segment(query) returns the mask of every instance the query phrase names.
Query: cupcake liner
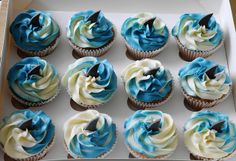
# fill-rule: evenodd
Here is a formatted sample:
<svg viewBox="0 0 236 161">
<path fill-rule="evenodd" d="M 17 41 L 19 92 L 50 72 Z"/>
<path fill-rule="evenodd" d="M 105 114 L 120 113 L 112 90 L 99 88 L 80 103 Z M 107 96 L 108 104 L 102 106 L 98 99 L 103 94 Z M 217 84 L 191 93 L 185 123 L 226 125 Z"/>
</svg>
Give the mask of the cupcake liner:
<svg viewBox="0 0 236 161">
<path fill-rule="evenodd" d="M 30 102 L 22 99 L 17 96 L 13 93 L 11 89 L 10 90 L 11 96 L 20 103 L 26 105 L 28 107 L 39 107 L 44 105 L 50 102 L 57 97 L 60 92 L 60 84 L 55 95 L 52 97 L 50 99 L 39 102 Z"/>
<path fill-rule="evenodd" d="M 55 135 L 54 137 L 50 144 L 42 151 L 38 154 L 30 157 L 21 159 L 17 158 L 12 158 L 13 159 L 17 161 L 36 161 L 40 160 L 45 157 L 54 144 L 55 142 Z M 6 152 L 5 155 L 7 155 Z M 12 157 L 8 156 L 10 158 Z"/>
<path fill-rule="evenodd" d="M 127 145 L 126 146 L 128 150 L 135 158 L 140 159 L 156 160 L 160 160 L 169 158 L 173 153 L 171 153 L 167 155 L 158 156 L 154 158 L 150 158 L 144 155 L 134 151 Z"/>
<path fill-rule="evenodd" d="M 223 45 L 224 41 L 224 37 L 222 37 L 222 39 L 218 45 L 214 48 L 210 50 L 205 51 L 197 50 L 192 50 L 188 49 L 182 44 L 178 38 L 179 37 L 175 37 L 179 50 L 179 54 L 182 59 L 186 61 L 191 61 L 198 57 L 201 57 L 206 58 L 212 55 L 213 54 Z"/>
<path fill-rule="evenodd" d="M 103 159 L 111 153 L 115 147 L 118 141 L 117 138 L 118 131 L 116 129 L 116 139 L 110 150 L 109 150 L 103 154 L 99 155 L 101 156 L 96 157 L 96 159 Z M 70 151 L 68 149 L 66 143 L 65 145 L 65 140 L 64 143 L 64 147 L 67 153 L 73 158 L 72 156 L 70 153 Z M 85 159 L 83 158 L 74 158 L 75 159 Z"/>
<path fill-rule="evenodd" d="M 230 86 L 230 91 L 226 94 L 221 97 L 221 98 L 213 100 L 206 100 L 196 97 L 191 96 L 187 94 L 183 88 L 182 87 L 182 92 L 187 102 L 190 106 L 192 108 L 197 110 L 201 110 L 205 108 L 210 108 L 222 102 L 230 95 L 231 91 L 231 87 Z"/>
<path fill-rule="evenodd" d="M 99 48 L 90 48 L 88 49 L 80 47 L 76 45 L 69 39 L 68 41 L 71 47 L 76 51 L 78 56 L 81 57 L 90 56 L 99 57 L 105 55 L 114 43 L 116 36 L 117 31 L 116 30 L 115 26 L 113 24 L 113 31 L 114 35 L 111 41 L 109 42 L 105 45 Z"/>
<path fill-rule="evenodd" d="M 173 94 L 174 90 L 174 80 L 172 77 L 173 82 L 172 83 L 172 88 L 170 92 L 168 93 L 166 97 L 161 100 L 157 101 L 149 102 L 142 102 L 137 100 L 131 96 L 130 95 L 128 96 L 131 101 L 139 107 L 144 107 L 142 108 L 148 109 L 155 108 L 164 104 L 169 101 Z"/>
<path fill-rule="evenodd" d="M 36 56 L 40 57 L 44 57 L 52 53 L 56 48 L 60 40 L 60 34 L 57 39 L 56 37 L 56 40 L 49 45 L 46 49 L 39 51 L 28 51 L 24 50 L 17 46 L 17 49 L 24 54 L 25 57 L 29 56 L 28 57 Z"/>
<path fill-rule="evenodd" d="M 125 41 L 126 49 L 127 47 L 128 55 L 129 55 L 133 58 L 137 60 L 139 60 L 145 58 L 152 58 L 157 56 L 158 55 L 167 47 L 169 39 L 170 36 L 169 36 L 165 44 L 160 48 L 155 50 L 149 51 L 140 51 L 135 49 L 129 45 L 127 41 Z M 168 32 L 169 34 L 169 31 Z"/>
</svg>

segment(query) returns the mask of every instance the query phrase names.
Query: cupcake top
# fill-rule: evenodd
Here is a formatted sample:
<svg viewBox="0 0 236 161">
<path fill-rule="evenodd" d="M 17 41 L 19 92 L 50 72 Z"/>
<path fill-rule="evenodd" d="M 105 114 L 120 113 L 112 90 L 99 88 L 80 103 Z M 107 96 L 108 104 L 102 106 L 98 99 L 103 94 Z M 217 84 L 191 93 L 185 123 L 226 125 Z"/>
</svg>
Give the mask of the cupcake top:
<svg viewBox="0 0 236 161">
<path fill-rule="evenodd" d="M 12 67 L 11 68 L 8 73 L 7 80 L 8 78 L 8 84 L 11 91 L 14 95 L 24 100 L 25 101 L 33 102 L 37 103 L 42 101 L 46 101 L 53 97 L 57 94 L 59 85 L 59 81 L 58 74 L 56 70 L 52 64 L 50 64 L 46 61 L 38 57 L 29 57 L 21 60 Z"/>
<path fill-rule="evenodd" d="M 158 60 L 146 59 L 142 59 L 144 60 L 138 60 L 131 64 L 126 67 L 122 74 L 122 81 L 123 79 L 125 85 L 125 89 L 128 94 L 129 95 L 136 99 L 140 101 L 147 102 L 149 102 L 161 100 L 164 98 L 171 92 L 172 88 L 173 79 L 170 72 L 166 69 L 164 67 Z"/>
<path fill-rule="evenodd" d="M 213 14 L 206 15 L 195 13 L 191 13 L 193 14 L 185 14 L 181 15 L 180 19 L 174 27 L 173 27 L 172 31 L 172 35 L 178 38 L 178 39 L 181 43 L 183 45 L 187 48 L 192 50 L 196 50 L 207 51 L 212 49 L 219 45 L 222 40 L 223 34 L 220 26 L 216 21 L 214 17 L 212 16 Z"/>
<path fill-rule="evenodd" d="M 10 31 L 16 44 L 19 48 L 24 50 L 27 51 L 40 51 L 45 49 L 52 44 L 54 40 L 59 37 L 60 33 L 60 30 L 58 25 L 48 13 L 41 11 L 31 9 L 26 11 L 19 14 L 12 23 L 10 27 Z"/>
<path fill-rule="evenodd" d="M 3 119 L 0 124 L 0 142 L 3 146 L 4 152 L 12 158 L 18 159 L 22 159 L 37 155 L 44 150 L 49 144 L 53 142 L 53 140 L 55 133 L 55 128 L 49 116 L 47 116 L 44 112 L 40 111 L 36 112 L 32 112 L 31 110 L 20 110 L 13 113 L 9 116 L 4 118 Z"/>
<path fill-rule="evenodd" d="M 82 48 L 98 48 L 103 46 L 110 42 L 114 37 L 114 30 L 113 25 L 109 20 L 105 18 L 104 14 L 100 11 L 87 10 L 75 14 L 72 16 L 67 26 L 67 36 L 69 40 L 76 45 Z"/>
<path fill-rule="evenodd" d="M 62 79 L 62 81 L 63 85 L 67 88 L 68 92 L 74 101 L 78 103 L 79 104 L 81 103 L 87 105 L 99 105 L 99 104 L 107 102 L 111 97 L 115 91 L 117 87 L 117 78 L 112 66 L 107 60 L 101 60 L 97 58 L 93 57 L 84 57 L 75 61 L 73 64 L 69 65 L 69 66 L 65 74 Z"/>
<path fill-rule="evenodd" d="M 183 67 L 179 72 L 179 75 L 182 87 L 187 94 L 194 97 L 198 97 L 202 99 L 212 100 L 219 99 L 230 92 L 232 83 L 230 78 L 228 74 L 227 74 L 224 66 L 219 65 L 214 62 L 200 57 L 201 58 L 197 58 Z"/>
<path fill-rule="evenodd" d="M 139 51 L 151 51 L 156 50 L 164 46 L 167 42 L 169 36 L 169 32 L 168 29 L 162 20 L 154 16 L 153 14 L 149 13 L 141 13 L 133 17 L 126 19 L 122 26 L 121 33 L 124 38 L 131 47 Z"/>
<path fill-rule="evenodd" d="M 230 122 L 228 117 L 227 116 L 223 114 L 218 112 L 204 111 L 199 111 L 201 112 L 193 113 L 191 117 L 187 122 L 184 127 L 184 137 L 185 143 L 190 152 L 196 155 L 208 158 L 212 158 L 217 159 L 225 157 L 229 155 L 236 150 L 236 129 L 235 125 L 231 122 Z"/>
<path fill-rule="evenodd" d="M 112 121 L 111 117 L 105 114 L 99 112 L 95 110 L 85 110 L 87 111 L 80 112 L 75 115 L 66 121 L 64 125 L 64 138 L 67 149 L 69 154 L 74 158 L 96 158 L 110 151 L 113 145 L 115 144 L 116 140 L 116 126 Z"/>
<path fill-rule="evenodd" d="M 144 155 L 149 158 L 155 158 L 159 156 L 165 156 L 170 154 L 176 149 L 178 140 L 177 139 L 176 127 L 171 116 L 168 114 L 155 110 L 141 110 L 137 111 L 127 119 L 125 120 L 124 125 L 125 130 L 124 133 L 125 139 L 125 143 L 134 151 Z"/>
</svg>

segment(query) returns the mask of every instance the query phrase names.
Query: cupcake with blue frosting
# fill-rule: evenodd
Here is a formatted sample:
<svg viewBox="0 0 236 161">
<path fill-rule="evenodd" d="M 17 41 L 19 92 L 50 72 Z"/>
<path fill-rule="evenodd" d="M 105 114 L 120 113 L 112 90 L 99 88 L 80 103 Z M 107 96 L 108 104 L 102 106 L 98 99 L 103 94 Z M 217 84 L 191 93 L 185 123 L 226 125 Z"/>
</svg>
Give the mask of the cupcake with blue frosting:
<svg viewBox="0 0 236 161">
<path fill-rule="evenodd" d="M 133 157 L 140 159 L 164 159 L 171 155 L 175 150 L 177 146 L 178 142 L 177 130 L 174 121 L 170 115 L 156 110 L 139 110 L 125 120 L 124 125 L 124 131 L 125 143 L 129 151 Z"/>
<path fill-rule="evenodd" d="M 133 17 L 130 17 L 126 19 L 122 26 L 121 33 L 124 39 L 125 39 L 127 50 L 127 55 L 134 59 L 138 59 L 155 57 L 156 56 L 166 47 L 168 40 L 169 36 L 169 32 L 167 27 L 163 21 L 159 18 L 150 13 L 141 13 Z"/>
<path fill-rule="evenodd" d="M 117 136 L 116 131 L 116 126 L 111 117 L 106 114 L 100 113 L 95 110 L 85 110 L 87 111 L 80 112 L 75 115 L 71 117 L 65 122 L 64 127 L 64 139 L 66 150 L 70 156 L 67 157 L 76 159 L 81 158 L 104 158 L 107 154 L 111 152 L 113 148 L 116 143 Z"/>
<path fill-rule="evenodd" d="M 213 16 L 213 14 L 208 14 L 206 15 L 198 13 L 193 13 L 191 14 L 184 14 L 180 16 L 180 19 L 173 28 L 172 30 L 172 34 L 176 39 L 177 45 L 178 43 L 180 57 L 184 60 L 189 61 L 193 60 L 198 57 L 204 57 L 204 58 L 208 57 L 213 54 L 222 46 L 224 41 L 222 29 Z"/>
<path fill-rule="evenodd" d="M 43 105 L 49 102 L 53 99 L 55 98 L 59 91 L 59 86 L 60 82 L 59 77 L 57 71 L 53 65 L 48 63 L 47 61 L 42 59 L 38 57 L 29 57 L 23 59 L 18 62 L 13 66 L 10 69 L 7 77 L 9 88 L 12 94 L 13 98 L 17 100 L 20 103 L 26 108 L 30 107 L 39 106 Z"/>
<path fill-rule="evenodd" d="M 72 101 L 81 107 L 86 109 L 89 108 L 94 108 L 109 101 L 113 95 L 117 87 L 117 78 L 112 66 L 109 61 L 105 60 L 101 60 L 95 57 L 84 57 L 77 60 L 69 66 L 62 79 L 62 83 L 64 87 L 66 87 Z"/>
<path fill-rule="evenodd" d="M 222 113 L 217 112 L 205 111 L 200 111 L 202 112 L 193 113 L 190 119 L 186 123 L 184 127 L 184 141 L 186 146 L 190 153 L 191 159 L 196 160 L 224 160 L 232 156 L 236 149 L 236 127 L 234 123 L 229 120 L 228 116 Z"/>
<path fill-rule="evenodd" d="M 8 116 L 3 118 L 3 119 L 0 123 L 0 142 L 3 148 L 2 149 L 5 154 L 4 158 L 7 160 L 28 161 L 36 161 L 42 159 L 48 153 L 54 142 L 55 131 L 55 127 L 52 122 L 51 118 L 43 112 L 41 111 L 34 112 L 30 110 L 19 110 L 14 112 Z"/>
<path fill-rule="evenodd" d="M 59 41 L 60 33 L 60 29 L 58 25 L 55 21 L 50 15 L 49 13 L 32 9 L 30 9 L 19 14 L 12 23 L 10 27 L 10 31 L 14 40 L 18 50 L 18 54 L 23 57 L 32 56 L 41 56 L 39 57 L 45 56 L 53 52 L 57 45 Z"/>
<path fill-rule="evenodd" d="M 138 60 L 127 66 L 124 70 L 122 74 L 122 79 L 124 83 L 125 90 L 128 95 L 129 99 L 128 100 L 128 105 L 131 106 L 135 106 L 137 109 L 152 108 L 159 106 L 163 104 L 169 100 L 172 94 L 174 85 L 174 81 L 172 76 L 169 70 L 164 67 L 158 60 L 146 59 L 141 59 L 143 60 Z"/>
<path fill-rule="evenodd" d="M 115 28 L 113 24 L 105 17 L 102 11 L 85 10 L 87 11 L 82 11 L 77 13 L 72 16 L 67 26 L 67 37 L 69 40 L 69 42 L 73 49 L 73 56 L 75 57 L 92 56 L 96 56 L 96 57 L 104 55 L 110 48 L 113 45 L 115 37 Z"/>
<path fill-rule="evenodd" d="M 192 110 L 200 110 L 204 108 L 208 108 L 212 107 L 221 102 L 225 100 L 230 93 L 231 91 L 232 83 L 231 79 L 229 75 L 226 71 L 225 67 L 214 62 L 203 58 L 196 58 L 196 59 L 192 61 L 192 62 L 185 65 L 179 72 L 180 82 L 184 96 L 185 96 L 185 105 L 191 109 Z"/>
</svg>

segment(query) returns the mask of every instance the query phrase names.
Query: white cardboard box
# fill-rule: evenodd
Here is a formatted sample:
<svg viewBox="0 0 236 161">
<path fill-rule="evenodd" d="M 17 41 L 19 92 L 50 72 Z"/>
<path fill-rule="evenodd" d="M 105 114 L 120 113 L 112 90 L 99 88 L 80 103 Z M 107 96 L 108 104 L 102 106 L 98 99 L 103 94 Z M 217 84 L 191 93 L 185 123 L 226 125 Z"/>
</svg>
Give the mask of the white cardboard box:
<svg viewBox="0 0 236 161">
<path fill-rule="evenodd" d="M 61 77 L 69 64 L 75 61 L 71 54 L 71 49 L 66 39 L 65 27 L 71 16 L 75 12 L 87 9 L 102 10 L 105 14 L 116 26 L 118 30 L 118 34 L 115 44 L 107 54 L 101 58 L 109 60 L 113 65 L 118 77 L 118 88 L 114 96 L 111 101 L 98 109 L 98 111 L 109 114 L 117 124 L 118 130 L 118 142 L 115 148 L 108 158 L 128 159 L 128 152 L 124 145 L 123 130 L 123 120 L 133 113 L 126 104 L 127 96 L 124 90 L 120 77 L 121 73 L 125 66 L 133 61 L 126 58 L 124 41 L 120 35 L 120 29 L 122 24 L 126 18 L 140 12 L 146 11 L 151 12 L 162 18 L 166 23 L 170 31 L 182 13 L 194 12 L 209 13 L 213 12 L 222 26 L 225 34 L 225 45 L 215 54 L 209 58 L 223 65 L 228 66 L 233 83 L 234 91 L 225 102 L 216 106 L 212 110 L 226 113 L 236 124 L 236 113 L 235 109 L 236 93 L 236 67 L 234 63 L 236 56 L 236 37 L 232 15 L 229 0 L 151 0 L 147 1 L 143 0 L 96 0 L 41 0 L 3 0 L 0 15 L 0 54 L 2 54 L 2 60 L 0 80 L 1 85 L 0 96 L 0 106 L 1 118 L 11 112 L 17 110 L 11 105 L 10 96 L 7 86 L 6 76 L 9 68 L 20 59 L 16 53 L 16 49 L 9 33 L 9 25 L 17 14 L 21 11 L 31 8 L 33 8 L 50 12 L 61 28 L 62 34 L 61 41 L 55 52 L 44 59 L 55 65 Z M 186 62 L 180 59 L 178 55 L 178 50 L 173 37 L 171 36 L 167 49 L 154 59 L 160 60 L 171 72 L 174 76 L 176 84 L 174 95 L 169 102 L 157 109 L 172 115 L 178 128 L 179 142 L 177 149 L 170 158 L 174 160 L 189 160 L 189 154 L 183 143 L 183 125 L 192 113 L 186 109 L 183 104 L 183 97 L 178 82 L 178 71 Z M 62 125 L 65 120 L 76 113 L 69 105 L 69 97 L 64 88 L 62 88 L 61 92 L 57 98 L 47 105 L 40 108 L 32 108 L 32 110 L 42 110 L 51 116 L 56 126 L 56 143 L 52 149 L 45 158 L 47 160 L 53 159 L 58 160 L 62 160 L 66 159 L 67 155 L 63 147 L 63 136 Z M 0 153 L 0 160 L 3 156 L 3 153 Z"/>
</svg>

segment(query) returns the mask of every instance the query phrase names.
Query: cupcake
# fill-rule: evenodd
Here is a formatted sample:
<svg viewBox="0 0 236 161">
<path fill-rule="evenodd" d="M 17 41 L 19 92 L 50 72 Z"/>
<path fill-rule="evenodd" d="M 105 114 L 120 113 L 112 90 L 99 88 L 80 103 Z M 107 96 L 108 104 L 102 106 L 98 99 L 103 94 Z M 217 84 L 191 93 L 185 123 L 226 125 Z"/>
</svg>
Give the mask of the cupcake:
<svg viewBox="0 0 236 161">
<path fill-rule="evenodd" d="M 112 151 L 112 149 L 116 143 L 117 134 L 116 133 L 116 126 L 113 122 L 111 117 L 105 114 L 99 112 L 95 110 L 85 110 L 87 111 L 80 112 L 70 118 L 65 122 L 64 127 L 64 140 L 66 149 L 68 153 L 68 157 L 76 159 L 81 158 L 104 158 L 108 153 Z"/>
<path fill-rule="evenodd" d="M 115 30 L 114 26 L 104 15 L 101 11 L 86 10 L 75 14 L 72 16 L 67 26 L 67 37 L 69 40 L 69 42 L 73 49 L 73 53 L 75 57 L 94 56 L 98 57 L 103 55 L 109 50 L 113 43 L 115 38 Z"/>
<path fill-rule="evenodd" d="M 30 9 L 26 11 L 19 14 L 12 23 L 10 27 L 10 31 L 15 42 L 16 46 L 18 50 L 18 54 L 22 57 L 33 56 L 38 56 L 42 57 L 48 55 L 53 52 L 57 45 L 59 41 L 60 34 L 60 30 L 58 25 L 51 16 L 47 12 Z"/>
<path fill-rule="evenodd" d="M 218 112 L 204 111 L 193 113 L 191 117 L 187 122 L 184 127 L 184 141 L 188 149 L 191 154 L 191 158 L 195 160 L 222 160 L 230 157 L 236 149 L 236 127 L 229 119 L 226 115 Z"/>
<path fill-rule="evenodd" d="M 13 112 L 10 116 L 3 118 L 0 124 L 0 142 L 3 148 L 4 156 L 5 160 L 29 161 L 36 161 L 42 159 L 48 153 L 54 142 L 55 131 L 55 127 L 52 122 L 49 116 L 47 116 L 44 112 L 40 111 L 34 112 L 30 110 L 20 110 Z"/>
<path fill-rule="evenodd" d="M 182 59 L 187 61 L 191 61 L 198 57 L 204 57 L 204 58 L 208 57 L 213 54 L 222 46 L 224 41 L 223 34 L 222 30 L 220 26 L 216 21 L 212 14 L 208 14 L 208 15 L 193 13 L 194 14 L 183 14 L 180 18 L 180 19 L 175 26 L 174 26 L 172 30 L 172 34 L 175 38 L 178 46 L 179 48 L 179 54 Z"/>
<path fill-rule="evenodd" d="M 136 60 L 139 59 L 145 58 L 149 58 L 157 56 L 167 45 L 168 40 L 169 36 L 169 32 L 167 27 L 161 19 L 157 17 L 150 13 L 141 13 L 133 17 L 126 19 L 122 26 L 121 33 L 125 40 L 127 49 L 127 55 Z"/>
<path fill-rule="evenodd" d="M 184 96 L 185 96 L 185 104 L 189 109 L 194 111 L 198 111 L 204 108 L 208 108 L 212 107 L 221 102 L 225 100 L 230 93 L 231 91 L 232 83 L 229 75 L 227 74 L 224 66 L 219 65 L 212 61 L 204 59 L 205 58 L 196 58 L 195 60 L 190 63 L 189 63 L 182 68 L 179 72 L 180 82 Z"/>
<path fill-rule="evenodd" d="M 9 71 L 7 76 L 9 88 L 12 94 L 13 98 L 17 100 L 20 103 L 28 107 L 40 106 L 45 104 L 49 102 L 58 94 L 60 81 L 58 75 L 58 74 L 54 66 L 46 61 L 38 57 L 29 57 L 21 60 L 12 67 Z"/>
<path fill-rule="evenodd" d="M 97 58 L 93 57 L 84 57 L 77 60 L 69 66 L 62 79 L 62 83 L 64 87 L 66 87 L 69 94 L 73 102 L 80 106 L 85 107 L 83 109 L 94 108 L 109 101 L 115 91 L 117 87 L 117 78 L 112 66 L 107 60 L 101 60 Z"/>
<path fill-rule="evenodd" d="M 135 113 L 125 120 L 124 125 L 124 131 L 125 143 L 129 151 L 135 158 L 142 159 L 162 159 L 166 158 L 172 154 L 175 150 L 178 142 L 177 131 L 176 127 L 172 118 L 170 115 L 156 110 L 140 110 L 135 112 Z"/>
<path fill-rule="evenodd" d="M 137 108 L 137 109 L 152 108 L 159 106 L 169 100 L 169 99 L 172 94 L 174 85 L 174 81 L 172 76 L 169 70 L 165 69 L 165 67 L 158 60 L 144 59 L 142 60 L 138 60 L 134 62 L 126 67 L 122 74 L 122 80 L 123 80 L 126 92 L 127 93 L 129 98 L 128 103 L 129 103 Z"/>
</svg>

